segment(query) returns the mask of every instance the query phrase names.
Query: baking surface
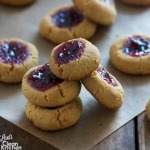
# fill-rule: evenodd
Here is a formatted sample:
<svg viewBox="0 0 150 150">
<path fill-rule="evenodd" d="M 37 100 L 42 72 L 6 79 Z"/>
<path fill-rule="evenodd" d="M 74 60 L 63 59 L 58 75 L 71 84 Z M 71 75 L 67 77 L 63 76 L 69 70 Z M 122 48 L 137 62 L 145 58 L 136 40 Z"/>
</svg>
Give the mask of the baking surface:
<svg viewBox="0 0 150 150">
<path fill-rule="evenodd" d="M 81 118 L 78 123 L 74 126 L 70 128 L 60 131 L 52 132 L 44 132 L 32 126 L 28 120 L 27 120 L 24 112 L 26 100 L 21 91 L 21 84 L 9 85 L 0 83 L 0 115 L 13 123 L 54 146 L 61 149 L 67 149 L 71 150 L 76 149 L 88 149 L 92 147 L 102 140 L 114 131 L 119 128 L 134 117 L 143 111 L 147 102 L 150 97 L 150 76 L 132 76 L 124 74 L 115 69 L 112 65 L 109 60 L 109 48 L 114 40 L 119 36 L 127 34 L 138 33 L 142 33 L 147 34 L 150 29 L 150 22 L 149 18 L 150 14 L 150 8 L 141 8 L 128 6 L 118 2 L 117 3 L 118 16 L 116 22 L 112 26 L 108 27 L 99 26 L 97 31 L 93 38 L 89 40 L 98 47 L 100 51 L 102 59 L 101 61 L 102 65 L 120 81 L 126 93 L 124 105 L 117 111 L 111 111 L 104 108 L 87 92 L 82 85 L 82 90 L 80 95 L 83 101 L 84 109 Z M 39 51 L 40 59 L 40 64 L 48 63 L 49 55 L 50 51 L 55 45 L 45 40 L 40 36 L 38 31 L 39 23 L 41 19 L 46 13 L 55 8 L 61 5 L 71 4 L 71 0 L 61 0 L 63 1 L 56 0 L 52 2 L 48 0 L 38 0 L 37 2 L 30 6 L 22 8 L 16 8 L 4 6 L 0 6 L 0 38 L 6 38 L 17 37 L 29 41 L 36 45 Z"/>
</svg>

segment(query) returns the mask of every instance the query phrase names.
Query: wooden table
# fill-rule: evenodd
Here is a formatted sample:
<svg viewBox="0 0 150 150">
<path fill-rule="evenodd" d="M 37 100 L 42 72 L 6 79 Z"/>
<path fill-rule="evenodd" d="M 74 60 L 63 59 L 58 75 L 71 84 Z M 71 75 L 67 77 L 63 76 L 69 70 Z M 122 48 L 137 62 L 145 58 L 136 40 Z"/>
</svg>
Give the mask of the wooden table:
<svg viewBox="0 0 150 150">
<path fill-rule="evenodd" d="M 125 125 L 109 136 L 101 142 L 94 146 L 91 150 L 139 150 L 150 150 L 150 124 L 147 120 L 145 116 L 145 112 L 135 118 Z M 18 127 L 7 121 L 1 117 L 0 118 L 0 135 L 4 134 L 7 135 L 11 134 L 13 135 L 13 139 L 12 142 L 16 142 L 21 146 L 23 150 L 54 150 L 58 149 L 54 147 L 39 139 L 27 132 L 23 130 Z"/>
</svg>

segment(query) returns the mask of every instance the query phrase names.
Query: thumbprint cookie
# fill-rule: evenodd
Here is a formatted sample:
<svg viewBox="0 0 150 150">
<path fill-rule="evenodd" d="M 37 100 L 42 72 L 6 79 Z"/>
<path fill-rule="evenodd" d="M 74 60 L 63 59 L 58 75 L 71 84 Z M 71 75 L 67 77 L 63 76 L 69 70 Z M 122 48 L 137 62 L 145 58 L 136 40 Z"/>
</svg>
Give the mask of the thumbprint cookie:
<svg viewBox="0 0 150 150">
<path fill-rule="evenodd" d="M 112 0 L 73 0 L 73 1 L 75 5 L 80 11 L 84 13 L 86 17 L 99 24 L 106 25 L 110 25 L 114 22 L 117 15 L 117 14 L 114 1 Z"/>
<path fill-rule="evenodd" d="M 31 102 L 29 101 L 27 102 L 26 107 L 26 115 L 27 117 L 31 122 L 34 126 L 42 130 L 47 131 L 52 131 L 64 129 L 73 126 L 79 120 L 82 112 L 82 102 L 80 98 L 78 96 L 77 98 L 70 102 L 65 104 L 65 105 L 57 107 L 52 107 L 54 108 L 49 107 L 45 107 L 45 108 L 37 106 Z"/>
<path fill-rule="evenodd" d="M 64 6 L 56 9 L 44 16 L 40 24 L 40 34 L 46 39 L 55 43 L 60 43 L 65 42 L 72 39 L 81 37 L 87 39 L 89 38 L 95 33 L 96 29 L 96 24 L 91 21 L 84 16 L 84 14 L 83 14 L 73 6 Z"/>
<path fill-rule="evenodd" d="M 107 71 L 101 66 L 99 66 L 90 76 L 85 78 L 81 80 L 86 89 L 89 91 L 98 102 L 107 108 L 112 109 L 117 109 L 121 107 L 123 103 L 124 99 L 124 91 L 121 85 L 118 80 Z"/>
<path fill-rule="evenodd" d="M 81 87 L 81 83 L 77 81 L 71 81 L 65 80 L 58 78 L 54 75 L 52 73 L 49 68 L 49 64 L 45 64 L 45 65 L 38 66 L 31 69 L 24 75 L 22 83 L 22 90 L 26 98 L 30 101 L 36 105 L 43 107 L 56 107 L 64 104 L 71 101 L 77 97 L 79 95 Z"/>
<path fill-rule="evenodd" d="M 5 40 L 0 40 L 0 80 L 1 82 L 10 83 L 14 83 L 21 82 L 24 75 L 29 69 L 37 65 L 38 61 L 38 52 L 35 46 L 32 44 L 28 42 L 18 39 L 13 39 L 7 40 L 9 39 L 3 39 Z"/>
<path fill-rule="evenodd" d="M 137 74 L 150 74 L 150 37 L 143 35 L 131 35 L 127 36 L 121 37 L 114 42 L 111 47 L 110 52 L 110 58 L 112 63 L 116 68 L 125 73 L 136 75 Z"/>
<path fill-rule="evenodd" d="M 100 59 L 100 53 L 97 47 L 96 48 L 93 44 L 86 40 L 81 38 L 77 39 L 74 39 L 67 42 L 65 42 L 59 45 L 52 50 L 50 56 L 50 60 L 49 65 L 50 63 L 50 69 L 54 75 L 55 74 L 58 77 L 63 79 L 72 80 L 79 80 L 85 77 L 90 75 L 99 65 Z"/>
</svg>

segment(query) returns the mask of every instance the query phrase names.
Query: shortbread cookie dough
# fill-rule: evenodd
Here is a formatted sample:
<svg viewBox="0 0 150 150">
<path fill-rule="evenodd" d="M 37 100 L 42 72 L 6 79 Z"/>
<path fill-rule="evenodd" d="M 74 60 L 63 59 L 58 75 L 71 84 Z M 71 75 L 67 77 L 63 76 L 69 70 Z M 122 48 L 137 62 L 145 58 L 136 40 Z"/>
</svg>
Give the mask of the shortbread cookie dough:
<svg viewBox="0 0 150 150">
<path fill-rule="evenodd" d="M 90 75 L 99 65 L 100 59 L 100 54 L 98 48 L 96 47 L 88 41 L 84 39 L 80 38 L 78 39 L 74 39 L 67 42 L 61 44 L 54 48 L 51 53 L 50 58 L 50 68 L 53 73 L 54 74 L 58 77 L 63 79 L 74 80 L 79 80 L 85 77 Z"/>
<path fill-rule="evenodd" d="M 146 106 L 146 110 L 147 118 L 150 122 L 150 100 L 149 100 Z"/>
<path fill-rule="evenodd" d="M 9 39 L 3 39 L 5 40 L 0 40 L 0 80 L 1 82 L 10 83 L 14 83 L 21 82 L 24 75 L 29 69 L 37 65 L 38 61 L 38 52 L 36 48 L 33 44 L 27 42 L 19 39 L 13 39 L 7 40 Z"/>
<path fill-rule="evenodd" d="M 29 101 L 27 102 L 26 109 L 26 114 L 27 118 L 31 121 L 33 125 L 40 129 L 47 131 L 51 131 L 64 129 L 69 127 L 75 124 L 79 119 L 81 115 L 82 111 L 82 103 L 80 98 L 78 96 L 76 99 L 62 106 L 53 108 L 43 108 L 35 105 Z"/>
<path fill-rule="evenodd" d="M 110 58 L 114 66 L 121 71 L 125 73 L 132 74 L 150 74 L 150 37 L 143 35 L 131 35 L 129 36 L 125 36 L 118 39 L 112 44 L 110 51 Z"/>
<path fill-rule="evenodd" d="M 0 0 L 0 3 L 3 4 L 15 6 L 22 6 L 30 4 L 36 0 Z"/>
<path fill-rule="evenodd" d="M 115 7 L 114 1 L 112 0 L 73 0 L 74 3 L 77 8 L 84 13 L 86 17 L 87 17 L 93 21 L 99 24 L 106 25 L 111 25 L 115 20 L 117 13 Z"/>
<path fill-rule="evenodd" d="M 99 66 L 97 70 L 96 70 L 91 74 L 92 75 L 83 79 L 82 78 L 82 82 L 85 87 L 93 96 L 99 103 L 106 107 L 110 109 L 118 109 L 122 104 L 124 100 L 124 91 L 121 85 L 117 79 L 108 72 L 101 66 Z"/>
<path fill-rule="evenodd" d="M 45 64 L 45 65 L 38 66 L 29 70 L 25 75 L 23 78 L 22 85 L 22 89 L 23 93 L 27 99 L 36 105 L 43 107 L 54 107 L 58 106 L 63 105 L 68 102 L 72 101 L 74 99 L 79 95 L 81 87 L 81 83 L 77 81 L 69 81 L 63 80 L 58 78 L 52 74 L 49 68 L 49 64 Z"/>
<path fill-rule="evenodd" d="M 81 37 L 87 39 L 89 38 L 95 33 L 96 29 L 96 24 L 91 21 L 88 19 L 80 12 L 73 6 L 65 6 L 58 8 L 47 14 L 42 20 L 40 24 L 40 34 L 46 39 L 51 41 L 55 43 L 60 43 L 65 42 L 72 39 Z"/>
<path fill-rule="evenodd" d="M 150 0 L 120 0 L 123 2 L 127 4 L 141 6 L 145 6 L 150 5 Z"/>
</svg>

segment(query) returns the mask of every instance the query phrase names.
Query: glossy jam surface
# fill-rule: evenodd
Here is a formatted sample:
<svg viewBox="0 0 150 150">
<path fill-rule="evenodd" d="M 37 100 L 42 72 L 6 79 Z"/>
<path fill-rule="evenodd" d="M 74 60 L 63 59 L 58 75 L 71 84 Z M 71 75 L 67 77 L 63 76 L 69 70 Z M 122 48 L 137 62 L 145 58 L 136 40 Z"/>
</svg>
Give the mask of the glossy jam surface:
<svg viewBox="0 0 150 150">
<path fill-rule="evenodd" d="M 99 67 L 97 70 L 98 74 L 109 84 L 115 87 L 118 86 L 116 82 L 109 74 L 110 73 L 106 73 L 108 72 L 102 67 Z"/>
<path fill-rule="evenodd" d="M 128 38 L 126 42 L 125 46 L 123 50 L 123 52 L 133 57 L 136 57 L 145 56 L 149 54 L 150 54 L 150 40 L 147 39 L 143 37 L 139 36 L 134 36 L 129 38 Z"/>
<path fill-rule="evenodd" d="M 80 59 L 80 58 L 84 51 L 85 46 L 85 42 L 84 44 L 83 42 L 78 40 L 73 40 L 75 41 L 66 42 L 62 44 L 62 45 L 57 48 L 54 54 L 54 58 L 56 63 L 59 64 L 65 64 L 75 60 Z"/>
<path fill-rule="evenodd" d="M 54 25 L 60 28 L 69 28 L 77 25 L 81 22 L 83 21 L 84 17 L 83 15 L 74 9 L 64 9 L 57 12 L 57 13 L 52 16 L 52 18 Z"/>
<path fill-rule="evenodd" d="M 22 44 L 21 42 L 13 41 L 9 42 L 4 42 L 0 43 L 0 60 L 1 62 L 13 65 L 14 64 L 20 64 L 24 62 L 26 59 L 27 61 L 27 59 L 29 55 L 29 50 L 27 46 Z"/>
<path fill-rule="evenodd" d="M 45 91 L 50 88 L 51 88 L 56 85 L 60 84 L 63 80 L 58 78 L 52 74 L 49 68 L 49 64 L 46 64 L 42 66 L 31 72 L 28 77 L 28 81 L 31 86 L 36 89 L 40 91 Z"/>
</svg>

